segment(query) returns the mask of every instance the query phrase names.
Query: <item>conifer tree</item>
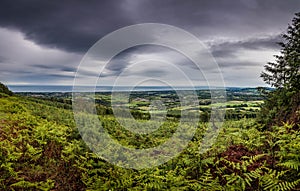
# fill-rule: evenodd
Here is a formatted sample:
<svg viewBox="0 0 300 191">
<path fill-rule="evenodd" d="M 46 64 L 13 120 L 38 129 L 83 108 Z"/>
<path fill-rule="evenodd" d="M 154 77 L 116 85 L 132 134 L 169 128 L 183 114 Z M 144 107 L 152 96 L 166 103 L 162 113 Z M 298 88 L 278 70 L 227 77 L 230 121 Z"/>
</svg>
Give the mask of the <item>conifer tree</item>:
<svg viewBox="0 0 300 191">
<path fill-rule="evenodd" d="M 261 76 L 265 82 L 276 89 L 268 94 L 267 99 L 263 108 L 262 109 L 262 116 L 268 124 L 279 124 L 283 122 L 289 122 L 295 124 L 299 122 L 300 98 L 300 30 L 300 12 L 295 14 L 295 16 L 292 21 L 291 25 L 289 25 L 286 33 L 282 35 L 282 42 L 278 43 L 281 47 L 280 55 L 275 55 L 276 61 L 274 62 L 270 62 L 265 65 L 265 71 L 261 72 Z"/>
<path fill-rule="evenodd" d="M 9 95 L 13 95 L 13 94 L 9 89 L 9 88 L 0 82 L 0 93 L 3 93 Z"/>
</svg>

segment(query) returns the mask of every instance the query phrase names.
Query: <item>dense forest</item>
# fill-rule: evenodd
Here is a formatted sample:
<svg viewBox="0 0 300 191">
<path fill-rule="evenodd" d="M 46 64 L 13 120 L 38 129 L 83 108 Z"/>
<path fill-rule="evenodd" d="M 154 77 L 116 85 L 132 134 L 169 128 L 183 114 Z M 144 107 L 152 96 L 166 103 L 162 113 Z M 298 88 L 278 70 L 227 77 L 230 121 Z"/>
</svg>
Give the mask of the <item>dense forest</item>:
<svg viewBox="0 0 300 191">
<path fill-rule="evenodd" d="M 283 40 L 280 44 L 282 48 L 274 63 L 267 63 L 261 75 L 265 82 L 276 89 L 258 88 L 260 96 L 248 93 L 243 96 L 234 92 L 227 91 L 229 101 L 226 104 L 226 119 L 214 144 L 204 153 L 199 152 L 203 136 L 208 126 L 208 120 L 210 113 L 209 107 L 211 104 L 208 99 L 200 99 L 199 108 L 201 114 L 195 135 L 180 155 L 157 167 L 139 170 L 122 168 L 112 164 L 100 158 L 90 150 L 82 139 L 75 124 L 70 97 L 38 97 L 27 95 L 14 94 L 4 85 L 0 83 L 0 190 L 300 190 L 300 72 L 300 13 L 297 13 L 286 33 L 282 35 Z M 136 148 L 148 148 L 164 143 L 174 132 L 180 116 L 176 111 L 181 108 L 174 103 L 169 103 L 172 107 L 162 128 L 145 135 L 138 135 L 122 128 L 115 118 L 109 104 L 109 94 L 98 94 L 97 111 L 104 127 L 114 139 L 129 147 Z M 132 95 L 132 116 L 141 121 L 148 121 L 146 108 L 150 105 L 142 99 L 143 95 Z M 203 91 L 200 96 L 204 96 L 207 92 Z M 170 92 L 166 96 L 174 96 Z"/>
</svg>

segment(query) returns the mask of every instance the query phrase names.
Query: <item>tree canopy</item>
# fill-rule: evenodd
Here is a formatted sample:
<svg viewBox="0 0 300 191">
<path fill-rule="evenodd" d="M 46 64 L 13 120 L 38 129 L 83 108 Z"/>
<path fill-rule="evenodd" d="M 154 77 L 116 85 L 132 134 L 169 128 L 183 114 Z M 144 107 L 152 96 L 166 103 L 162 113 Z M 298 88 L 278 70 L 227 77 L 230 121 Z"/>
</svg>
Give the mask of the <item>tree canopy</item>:
<svg viewBox="0 0 300 191">
<path fill-rule="evenodd" d="M 295 16 L 292 21 L 291 25 L 289 25 L 286 33 L 282 35 L 282 42 L 278 43 L 281 47 L 280 54 L 275 56 L 276 60 L 275 62 L 270 62 L 265 65 L 265 71 L 261 72 L 261 76 L 265 82 L 275 88 L 275 90 L 269 93 L 266 101 L 265 106 L 262 110 L 262 114 L 264 119 L 270 124 L 278 124 L 283 122 L 287 122 L 294 123 L 295 125 L 299 122 L 300 98 L 300 30 L 300 12 L 295 14 Z"/>
<path fill-rule="evenodd" d="M 9 95 L 13 95 L 13 92 L 9 90 L 9 88 L 5 85 L 0 82 L 0 93 L 3 93 Z"/>
</svg>

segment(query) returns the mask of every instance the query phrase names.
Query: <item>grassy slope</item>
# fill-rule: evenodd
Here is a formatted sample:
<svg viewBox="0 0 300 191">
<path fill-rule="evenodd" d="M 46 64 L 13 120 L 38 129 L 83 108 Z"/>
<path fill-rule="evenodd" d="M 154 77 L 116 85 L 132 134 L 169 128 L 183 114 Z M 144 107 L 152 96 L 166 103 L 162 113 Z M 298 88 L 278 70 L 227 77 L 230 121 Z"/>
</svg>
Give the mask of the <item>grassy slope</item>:
<svg viewBox="0 0 300 191">
<path fill-rule="evenodd" d="M 73 123 L 71 112 L 51 106 L 47 105 L 48 102 L 38 103 L 17 97 L 10 97 L 6 98 L 0 98 L 0 140 L 1 148 L 0 153 L 1 169 L 0 185 L 4 190 L 21 189 L 40 189 L 79 190 L 85 187 L 81 180 L 81 170 L 77 167 L 71 168 L 75 163 L 75 148 L 69 149 L 73 146 L 73 142 L 77 143 L 81 141 L 75 139 Z"/>
<path fill-rule="evenodd" d="M 277 128 L 272 132 L 267 131 L 263 132 L 259 131 L 260 127 L 254 120 L 244 119 L 235 122 L 231 121 L 226 122 L 219 135 L 218 140 L 206 154 L 199 154 L 199 148 L 205 124 L 200 124 L 200 128 L 186 150 L 181 154 L 167 163 L 156 168 L 143 170 L 123 169 L 112 165 L 98 158 L 87 149 L 76 130 L 71 110 L 62 109 L 64 105 L 52 102 L 18 97 L 9 97 L 1 96 L 0 102 L 0 190 L 109 190 L 143 190 L 147 189 L 162 190 L 244 190 L 263 189 L 286 190 L 299 188 L 299 167 L 300 133 L 291 129 L 287 123 L 284 127 Z M 108 116 L 101 119 L 108 123 L 114 119 Z M 132 139 L 127 141 L 127 144 L 134 143 Z"/>
</svg>

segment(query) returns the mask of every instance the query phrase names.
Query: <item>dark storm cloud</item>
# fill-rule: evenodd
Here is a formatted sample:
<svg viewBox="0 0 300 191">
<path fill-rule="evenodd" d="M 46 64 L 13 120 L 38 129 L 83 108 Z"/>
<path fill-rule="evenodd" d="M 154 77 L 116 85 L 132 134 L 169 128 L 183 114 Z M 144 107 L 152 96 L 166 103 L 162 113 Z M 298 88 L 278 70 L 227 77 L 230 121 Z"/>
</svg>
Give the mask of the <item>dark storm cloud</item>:
<svg viewBox="0 0 300 191">
<path fill-rule="evenodd" d="M 38 84 L 47 84 L 47 85 L 51 84 L 55 84 L 60 85 L 60 81 L 68 80 L 73 81 L 74 77 L 75 76 L 70 75 L 56 74 L 47 73 L 49 74 L 43 74 L 32 72 L 27 71 L 23 72 L 18 72 L 18 71 L 14 73 L 14 75 L 7 76 L 6 79 L 8 82 L 21 83 L 19 82 L 27 83 L 36 84 L 37 80 L 39 82 Z M 0 71 L 0 75 L 2 75 L 1 73 Z"/>
<path fill-rule="evenodd" d="M 41 74 L 30 72 L 25 72 L 27 73 L 22 73 L 21 77 L 24 79 L 29 78 L 29 77 L 33 79 L 31 80 L 35 80 L 38 79 L 42 81 L 47 80 L 54 80 L 58 78 L 61 79 L 72 79 L 75 77 L 71 75 L 54 74 L 48 73 L 50 74 L 44 75 L 46 74 Z"/>
<path fill-rule="evenodd" d="M 63 1 L 51 1 L 29 0 L 24 1 L 20 0 L 10 1 L 12 0 L 3 0 L 0 4 L 0 26 L 20 30 L 29 39 L 39 44 L 45 45 L 49 47 L 60 48 L 72 51 L 85 51 L 103 35 L 125 25 L 129 24 L 121 8 L 122 2 L 120 1 L 100 1 L 96 0 L 84 1 L 69 0 Z"/>
<path fill-rule="evenodd" d="M 105 68 L 111 71 L 116 72 L 116 74 L 117 74 L 122 71 L 129 65 L 128 63 L 128 59 L 125 60 L 125 57 L 124 60 L 119 58 L 117 59 L 115 59 L 108 63 L 107 67 Z"/>
<path fill-rule="evenodd" d="M 164 75 L 168 74 L 168 72 L 157 69 L 148 69 L 150 70 L 146 70 L 142 72 L 138 73 L 138 75 L 152 78 L 159 77 L 160 77 Z"/>
<path fill-rule="evenodd" d="M 62 81 L 70 83 L 84 53 L 98 40 L 105 35 L 117 29 L 133 24 L 148 22 L 155 22 L 169 24 L 182 28 L 190 32 L 207 44 L 222 69 L 230 72 L 223 75 L 233 83 L 243 83 L 239 79 L 247 73 L 249 77 L 258 75 L 263 65 L 272 57 L 273 51 L 278 50 L 276 42 L 280 41 L 278 34 L 285 31 L 295 12 L 299 12 L 300 0 L 184 0 L 91 0 L 87 1 L 71 0 L 60 1 L 56 0 L 47 1 L 35 0 L 1 0 L 0 5 L 0 80 L 10 83 L 53 83 Z M 107 65 L 107 73 L 100 74 L 106 77 L 120 75 L 133 61 L 143 58 L 154 58 L 158 59 L 165 58 L 190 68 L 194 66 L 187 59 L 177 55 L 168 50 L 162 50 L 154 48 L 143 49 L 132 48 L 125 51 L 124 55 L 114 58 L 111 63 Z M 166 75 L 165 70 L 154 70 L 146 65 L 144 70 L 140 70 L 141 75 L 155 75 L 159 76 Z M 80 73 L 85 76 L 98 75 L 94 69 L 87 68 Z M 136 39 L 143 37 L 136 34 Z M 111 43 L 118 43 L 121 41 L 117 40 Z M 234 74 L 233 70 L 240 70 Z M 248 84 L 245 79 L 243 84 Z M 108 49 L 107 52 L 113 51 Z"/>
<path fill-rule="evenodd" d="M 148 59 L 156 60 L 158 61 L 169 60 L 169 62 L 174 62 L 173 58 L 175 57 L 177 58 L 177 62 L 180 61 L 184 60 L 184 56 L 176 51 L 172 49 L 163 46 L 155 45 L 140 45 L 138 46 L 132 47 L 123 51 L 117 55 L 107 64 L 106 69 L 110 71 L 110 73 L 106 75 L 104 74 L 101 76 L 114 75 L 119 75 L 126 68 L 131 64 L 136 63 L 134 62 L 144 61 Z M 164 74 L 162 73 L 157 71 L 156 69 L 157 74 Z M 139 59 L 138 57 L 142 57 L 140 56 L 144 57 L 143 59 Z M 154 73 L 150 71 L 149 73 Z M 185 62 L 186 64 L 189 62 Z"/>
<path fill-rule="evenodd" d="M 148 0 L 104 0 L 100 1 L 96 0 L 83 1 L 75 0 L 58 1 L 22 0 L 2 0 L 0 4 L 0 26 L 12 28 L 19 30 L 24 33 L 27 38 L 39 44 L 51 47 L 78 52 L 84 52 L 100 38 L 106 34 L 121 27 L 142 22 L 160 22 L 177 26 L 182 27 L 202 37 L 213 35 L 238 35 L 245 31 L 250 33 L 260 30 L 284 30 L 287 22 L 290 20 L 294 12 L 298 11 L 300 4 L 300 0 L 266 0 L 262 1 L 258 0 L 239 0 L 235 1 L 221 0 L 218 1 L 206 0 L 197 1 L 193 0 L 166 0 L 162 1 Z"/>
<path fill-rule="evenodd" d="M 244 66 L 249 67 L 256 67 L 261 66 L 261 63 L 260 62 L 250 61 L 237 61 L 239 60 L 231 61 L 225 61 L 219 60 L 221 61 L 216 60 L 218 61 L 218 65 L 223 69 L 241 69 L 246 67 Z"/>
<path fill-rule="evenodd" d="M 285 1 L 277 0 L 236 0 L 232 1 L 226 0 L 200 0 L 202 1 L 188 0 L 184 1 L 184 3 L 180 0 L 168 0 L 160 1 L 142 0 L 132 1 L 131 5 L 135 5 L 137 9 L 135 17 L 135 20 L 142 22 L 156 22 L 158 21 L 181 26 L 187 29 L 196 27 L 203 28 L 209 27 L 213 30 L 223 29 L 218 32 L 224 33 L 224 28 L 232 32 L 238 28 L 240 30 L 252 28 L 254 30 L 260 27 L 260 29 L 267 28 L 282 27 L 284 23 L 288 22 L 295 12 L 299 11 L 300 1 L 296 0 L 289 0 Z M 232 30 L 231 26 L 235 26 L 234 30 Z"/>
<path fill-rule="evenodd" d="M 10 60 L 5 57 L 0 55 L 0 63 L 5 63 L 9 61 Z"/>
<path fill-rule="evenodd" d="M 45 79 L 53 79 L 57 78 L 64 79 L 74 79 L 74 76 L 73 75 L 69 75 L 68 77 L 68 75 L 56 74 L 49 74 L 45 76 L 43 75 L 34 75 L 35 77 L 42 80 Z"/>
<path fill-rule="evenodd" d="M 30 65 L 33 67 L 44 69 L 51 69 L 64 72 L 74 72 L 78 69 L 74 67 L 70 67 L 62 65 L 47 65 L 37 64 L 35 65 Z"/>
<path fill-rule="evenodd" d="M 281 35 L 276 35 L 274 36 L 262 38 L 258 38 L 246 39 L 238 41 L 228 41 L 223 43 L 219 43 L 211 45 L 210 49 L 214 57 L 218 58 L 231 57 L 238 57 L 238 51 L 245 50 L 262 50 L 264 49 L 277 50 L 281 47 L 277 43 L 282 41 Z"/>
</svg>

